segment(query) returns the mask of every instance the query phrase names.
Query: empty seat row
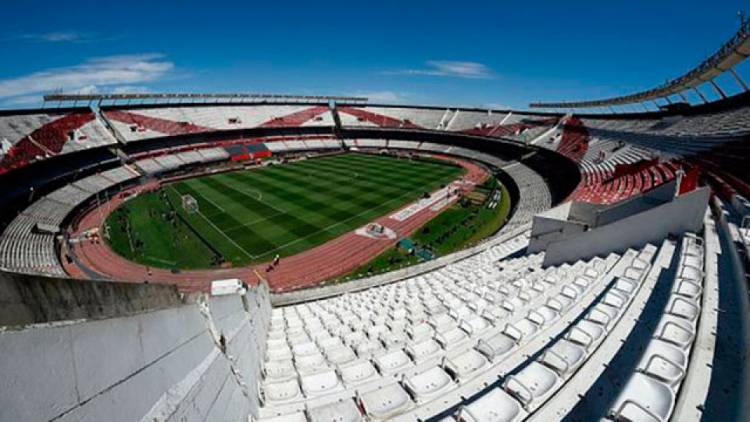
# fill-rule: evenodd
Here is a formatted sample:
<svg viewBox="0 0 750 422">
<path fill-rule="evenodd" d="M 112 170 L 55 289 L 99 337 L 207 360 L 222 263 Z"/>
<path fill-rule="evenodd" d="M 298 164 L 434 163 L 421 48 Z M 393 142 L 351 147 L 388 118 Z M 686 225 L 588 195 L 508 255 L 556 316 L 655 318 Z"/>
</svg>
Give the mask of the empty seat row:
<svg viewBox="0 0 750 422">
<path fill-rule="evenodd" d="M 583 316 L 567 327 L 562 334 L 546 345 L 536 359 L 532 360 L 504 378 L 500 388 L 492 389 L 471 403 L 463 407 L 459 414 L 462 419 L 468 421 L 482 421 L 492 414 L 501 415 L 500 420 L 515 421 L 520 420 L 532 413 L 550 397 L 563 387 L 565 383 L 597 349 L 603 340 L 627 311 L 630 302 L 648 273 L 655 250 L 653 247 L 647 247 L 635 258 L 622 273 L 613 279 L 598 295 L 596 300 L 587 309 Z"/>
<path fill-rule="evenodd" d="M 689 234 L 683 237 L 676 275 L 666 306 L 651 340 L 648 343 L 636 367 L 636 371 L 627 382 L 608 415 L 615 420 L 648 420 L 667 421 L 672 413 L 681 384 L 688 371 L 689 358 L 697 333 L 697 323 L 701 312 L 704 274 L 704 251 L 702 238 Z"/>
<path fill-rule="evenodd" d="M 0 237 L 0 267 L 10 270 L 27 273 L 63 276 L 65 273 L 58 259 L 55 242 L 56 235 L 47 231 L 40 232 L 37 225 L 42 224 L 51 228 L 59 228 L 67 217 L 77 207 L 100 192 L 135 177 L 132 172 L 122 166 L 108 171 L 86 177 L 65 186 L 37 200 L 18 215 L 5 229 Z"/>
<path fill-rule="evenodd" d="M 535 338 L 549 326 L 562 323 L 561 315 L 603 280 L 602 271 L 607 272 L 619 258 L 613 255 L 607 259 L 550 269 L 535 274 L 534 268 L 541 264 L 541 256 L 534 255 L 502 261 L 487 261 L 492 267 L 478 270 L 475 263 L 467 262 L 465 266 L 452 266 L 432 280 L 415 280 L 414 293 L 404 295 L 403 300 L 416 296 L 420 303 L 417 307 L 393 307 L 400 299 L 392 294 L 412 284 L 406 282 L 304 305 L 274 310 L 264 371 L 267 383 L 263 386 L 265 409 L 270 412 L 280 409 L 303 409 L 306 404 L 311 405 L 320 397 L 332 395 L 355 396 L 369 418 L 385 419 L 428 403 L 470 382 L 484 371 L 504 361 L 507 355 Z M 441 286 L 444 293 L 435 301 L 425 288 Z M 369 315 L 374 319 L 363 326 L 357 315 Z M 342 331 L 339 315 L 348 319 L 350 325 Z M 362 301 L 351 302 L 351 296 L 364 296 Z M 379 297 L 383 305 L 373 303 Z"/>
</svg>

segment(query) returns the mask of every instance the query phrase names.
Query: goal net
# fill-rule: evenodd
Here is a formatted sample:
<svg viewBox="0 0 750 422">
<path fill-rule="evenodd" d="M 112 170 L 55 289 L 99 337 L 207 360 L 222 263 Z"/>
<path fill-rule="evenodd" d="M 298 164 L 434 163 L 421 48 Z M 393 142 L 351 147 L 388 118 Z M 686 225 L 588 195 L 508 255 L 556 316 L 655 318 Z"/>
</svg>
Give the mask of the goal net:
<svg viewBox="0 0 750 422">
<path fill-rule="evenodd" d="M 191 213 L 195 213 L 199 211 L 199 206 L 197 200 L 193 196 L 188 194 L 189 195 L 182 195 L 182 205 L 186 212 Z"/>
</svg>

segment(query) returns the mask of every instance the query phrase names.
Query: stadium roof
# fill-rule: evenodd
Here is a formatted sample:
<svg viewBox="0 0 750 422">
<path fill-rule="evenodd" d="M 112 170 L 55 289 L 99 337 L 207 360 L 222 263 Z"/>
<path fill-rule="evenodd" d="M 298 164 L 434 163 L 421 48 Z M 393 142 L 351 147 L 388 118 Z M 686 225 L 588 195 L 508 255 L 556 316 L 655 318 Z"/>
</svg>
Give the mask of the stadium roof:
<svg viewBox="0 0 750 422">
<path fill-rule="evenodd" d="M 743 22 L 738 32 L 715 53 L 689 72 L 658 87 L 645 91 L 623 96 L 597 100 L 570 102 L 539 102 L 530 104 L 530 108 L 583 108 L 602 107 L 638 103 L 671 96 L 696 87 L 712 80 L 722 73 L 731 69 L 750 55 L 750 19 Z"/>
<path fill-rule="evenodd" d="M 101 102 L 106 101 L 118 102 L 122 100 L 126 101 L 139 100 L 146 102 L 166 102 L 188 100 L 238 100 L 238 102 L 287 102 L 291 101 L 316 103 L 327 102 L 331 100 L 349 103 L 361 103 L 369 101 L 367 97 L 329 96 L 290 95 L 276 94 L 225 93 L 143 93 L 121 94 L 70 94 L 57 93 L 44 96 L 44 102 L 91 101 Z"/>
</svg>

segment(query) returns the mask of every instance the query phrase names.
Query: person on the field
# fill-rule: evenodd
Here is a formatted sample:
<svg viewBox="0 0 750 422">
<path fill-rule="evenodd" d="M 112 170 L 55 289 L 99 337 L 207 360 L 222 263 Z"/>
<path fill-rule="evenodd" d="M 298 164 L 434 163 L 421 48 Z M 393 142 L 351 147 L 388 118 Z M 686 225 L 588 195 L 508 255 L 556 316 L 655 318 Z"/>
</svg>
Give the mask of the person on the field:
<svg viewBox="0 0 750 422">
<path fill-rule="evenodd" d="M 280 255 L 278 254 L 276 254 L 273 260 L 273 265 L 274 267 L 279 265 L 280 261 Z"/>
</svg>

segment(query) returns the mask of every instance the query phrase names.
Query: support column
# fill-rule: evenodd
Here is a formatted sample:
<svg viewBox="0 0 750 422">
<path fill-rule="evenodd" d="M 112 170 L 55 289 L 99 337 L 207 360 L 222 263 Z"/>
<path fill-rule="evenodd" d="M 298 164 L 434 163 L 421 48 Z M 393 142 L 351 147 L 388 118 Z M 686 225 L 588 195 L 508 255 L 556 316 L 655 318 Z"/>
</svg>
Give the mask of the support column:
<svg viewBox="0 0 750 422">
<path fill-rule="evenodd" d="M 723 90 L 720 87 L 715 81 L 714 79 L 713 79 L 709 81 L 710 83 L 720 96 L 723 100 L 724 99 L 727 97 Z"/>
<path fill-rule="evenodd" d="M 334 133 L 338 138 L 342 138 L 341 134 L 342 132 L 342 124 L 340 116 L 338 110 L 336 102 L 334 100 L 330 100 L 328 105 L 334 121 Z"/>
<path fill-rule="evenodd" d="M 708 102 L 706 98 L 698 88 L 699 87 L 692 87 L 693 91 L 701 98 L 704 104 Z"/>
<path fill-rule="evenodd" d="M 745 82 L 744 81 L 735 70 L 734 68 L 730 68 L 729 70 L 730 72 L 738 83 L 739 83 L 742 88 L 744 92 L 747 92 L 749 89 Z"/>
</svg>

